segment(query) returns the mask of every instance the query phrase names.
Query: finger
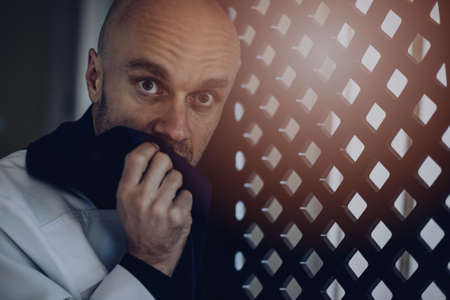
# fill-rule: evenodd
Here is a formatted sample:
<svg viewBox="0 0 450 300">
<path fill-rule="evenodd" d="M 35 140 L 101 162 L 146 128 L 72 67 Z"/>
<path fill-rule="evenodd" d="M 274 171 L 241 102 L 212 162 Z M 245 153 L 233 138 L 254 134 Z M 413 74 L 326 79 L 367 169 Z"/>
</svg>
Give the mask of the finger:
<svg viewBox="0 0 450 300">
<path fill-rule="evenodd" d="M 193 201 L 193 196 L 191 192 L 185 189 L 184 189 L 182 190 L 181 190 L 178 196 L 173 200 L 172 204 L 172 208 L 174 208 L 178 209 L 187 213 L 190 213 L 192 209 Z"/>
<path fill-rule="evenodd" d="M 173 166 L 172 162 L 170 158 L 167 154 L 162 152 L 157 152 L 154 156 L 151 161 L 149 166 L 141 182 L 141 186 L 146 194 L 150 193 L 152 194 L 156 194 L 167 172 L 171 170 Z"/>
<path fill-rule="evenodd" d="M 182 186 L 182 175 L 179 171 L 172 169 L 168 173 L 163 180 L 159 189 L 158 194 L 157 203 L 153 204 L 158 207 L 156 209 L 163 211 L 167 211 L 169 207 L 172 203 L 176 195 L 177 190 Z"/>
<path fill-rule="evenodd" d="M 172 203 L 173 203 L 169 210 L 168 216 L 172 224 L 176 226 L 190 226 L 192 223 L 191 209 L 192 207 L 192 194 L 187 190 L 182 190 L 180 193 Z"/>
<path fill-rule="evenodd" d="M 129 185 L 136 185 L 140 182 L 141 178 L 147 167 L 149 162 L 154 155 L 159 151 L 159 147 L 155 144 L 151 143 L 143 143 L 137 147 L 132 151 L 126 155 L 125 160 L 124 166 L 121 178 L 122 184 Z"/>
</svg>

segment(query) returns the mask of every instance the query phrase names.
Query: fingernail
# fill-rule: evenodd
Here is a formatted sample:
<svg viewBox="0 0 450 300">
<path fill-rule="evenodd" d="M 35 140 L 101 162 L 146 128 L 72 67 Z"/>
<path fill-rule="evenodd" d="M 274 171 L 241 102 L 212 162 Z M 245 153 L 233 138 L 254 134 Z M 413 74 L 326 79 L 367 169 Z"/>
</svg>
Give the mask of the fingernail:
<svg viewBox="0 0 450 300">
<path fill-rule="evenodd" d="M 156 147 L 156 151 L 159 151 L 160 149 L 159 145 L 155 143 L 151 143 Z"/>
</svg>

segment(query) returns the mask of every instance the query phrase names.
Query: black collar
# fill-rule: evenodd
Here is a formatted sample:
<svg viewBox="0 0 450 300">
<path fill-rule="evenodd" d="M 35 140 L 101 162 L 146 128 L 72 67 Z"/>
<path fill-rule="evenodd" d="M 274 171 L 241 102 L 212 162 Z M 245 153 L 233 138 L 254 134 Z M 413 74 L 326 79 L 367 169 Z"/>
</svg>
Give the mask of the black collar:
<svg viewBox="0 0 450 300">
<path fill-rule="evenodd" d="M 89 108 L 79 121 L 63 123 L 53 132 L 41 138 L 29 145 L 26 160 L 26 167 L 29 174 L 36 178 L 70 190 L 76 190 L 87 196 L 99 209 L 114 209 L 116 202 L 116 189 L 122 173 L 125 155 L 141 143 L 146 142 L 154 142 L 158 144 L 163 152 L 168 153 L 173 162 L 174 168 L 182 172 L 184 181 L 183 188 L 189 189 L 192 193 L 194 198 L 193 215 L 206 216 L 209 207 L 212 190 L 211 184 L 203 177 L 199 173 L 196 169 L 192 168 L 184 158 L 178 155 L 158 137 L 150 136 L 126 127 L 116 127 L 98 136 L 94 132 L 91 108 Z"/>
</svg>

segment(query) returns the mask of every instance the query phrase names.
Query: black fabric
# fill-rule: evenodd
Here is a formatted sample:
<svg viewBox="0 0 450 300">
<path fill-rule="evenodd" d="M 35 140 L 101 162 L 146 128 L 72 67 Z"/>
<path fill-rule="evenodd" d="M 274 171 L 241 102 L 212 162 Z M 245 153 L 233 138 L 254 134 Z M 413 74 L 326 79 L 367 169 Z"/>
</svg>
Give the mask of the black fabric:
<svg viewBox="0 0 450 300">
<path fill-rule="evenodd" d="M 121 176 L 124 163 L 125 155 L 143 142 L 153 142 L 159 145 L 160 149 L 171 157 L 174 167 L 183 174 L 183 189 L 188 189 L 193 195 L 193 203 L 192 214 L 193 222 L 184 251 L 171 279 L 179 291 L 183 291 L 184 299 L 188 299 L 190 293 L 195 300 L 197 285 L 196 279 L 202 269 L 202 262 L 205 248 L 207 228 L 207 218 L 212 192 L 212 185 L 182 157 L 178 155 L 161 139 L 126 127 L 116 127 L 98 136 L 94 132 L 90 107 L 79 121 L 62 123 L 55 131 L 43 137 L 29 145 L 26 160 L 26 167 L 29 174 L 34 177 L 68 190 L 77 190 L 85 195 L 100 209 L 116 209 L 116 194 L 117 186 Z M 133 263 L 126 268 L 138 278 L 143 278 L 143 274 L 134 274 Z M 151 292 L 158 294 L 156 285 L 146 286 Z M 152 267 L 148 266 L 149 279 L 156 272 Z M 140 273 L 146 268 L 139 268 Z M 155 282 L 163 281 L 156 278 Z M 150 279 L 146 283 L 152 283 Z"/>
<path fill-rule="evenodd" d="M 123 267 L 130 271 L 152 294 L 156 299 L 161 300 L 168 300 L 179 299 L 184 295 L 178 295 L 178 290 L 176 284 L 172 278 L 168 276 L 156 269 L 148 266 L 145 262 L 127 253 L 122 259 L 120 263 Z M 159 288 L 151 288 L 155 286 Z"/>
</svg>

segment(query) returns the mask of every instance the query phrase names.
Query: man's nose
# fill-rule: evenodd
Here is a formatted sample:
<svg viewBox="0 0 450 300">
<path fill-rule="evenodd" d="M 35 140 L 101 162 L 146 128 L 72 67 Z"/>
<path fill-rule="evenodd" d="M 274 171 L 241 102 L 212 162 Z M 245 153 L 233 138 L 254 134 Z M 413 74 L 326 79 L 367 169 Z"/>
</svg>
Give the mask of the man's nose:
<svg viewBox="0 0 450 300">
<path fill-rule="evenodd" d="M 158 133 L 169 137 L 175 141 L 181 141 L 186 139 L 190 137 L 190 131 L 188 126 L 187 117 L 187 111 L 186 104 L 181 102 L 173 101 L 166 109 L 164 115 L 160 117 L 159 121 L 153 129 Z"/>
</svg>

